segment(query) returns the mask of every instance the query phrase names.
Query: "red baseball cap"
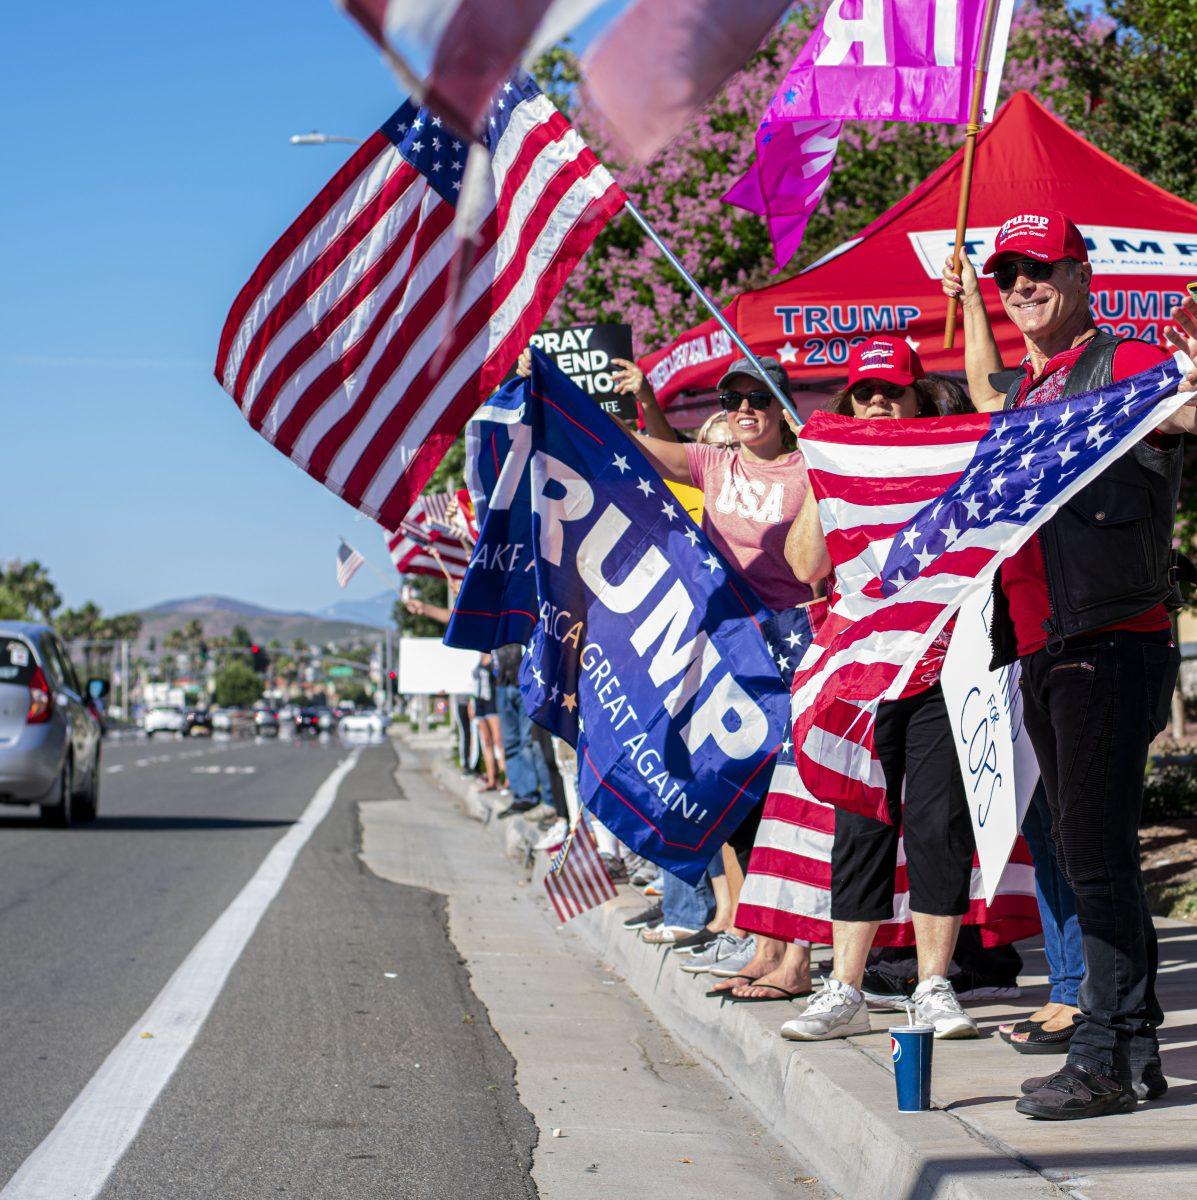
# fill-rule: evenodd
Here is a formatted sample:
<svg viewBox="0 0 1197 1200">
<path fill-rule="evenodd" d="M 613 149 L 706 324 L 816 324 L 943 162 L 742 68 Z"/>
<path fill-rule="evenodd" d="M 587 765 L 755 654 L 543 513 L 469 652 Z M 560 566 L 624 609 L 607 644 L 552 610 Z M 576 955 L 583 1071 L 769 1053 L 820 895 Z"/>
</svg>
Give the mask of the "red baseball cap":
<svg viewBox="0 0 1197 1200">
<path fill-rule="evenodd" d="M 850 387 L 863 378 L 878 379 L 906 386 L 923 377 L 925 373 L 920 358 L 913 348 L 903 339 L 884 337 L 875 337 L 853 346 L 850 352 L 847 383 Z"/>
<path fill-rule="evenodd" d="M 1037 213 L 1022 213 L 1007 220 L 996 235 L 994 252 L 987 258 L 982 272 L 989 275 L 1003 256 L 1023 256 L 1043 262 L 1054 262 L 1069 258 L 1083 263 L 1088 261 L 1087 247 L 1083 236 L 1077 227 L 1064 213 L 1057 210 L 1049 210 Z"/>
</svg>

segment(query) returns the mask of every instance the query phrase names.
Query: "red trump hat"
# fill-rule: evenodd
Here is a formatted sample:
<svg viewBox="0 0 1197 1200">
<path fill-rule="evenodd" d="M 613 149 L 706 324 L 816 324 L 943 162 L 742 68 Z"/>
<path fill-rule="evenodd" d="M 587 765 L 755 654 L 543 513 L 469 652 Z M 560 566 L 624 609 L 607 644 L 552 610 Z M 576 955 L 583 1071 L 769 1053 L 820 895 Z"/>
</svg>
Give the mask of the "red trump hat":
<svg viewBox="0 0 1197 1200">
<path fill-rule="evenodd" d="M 997 233 L 994 252 L 986 259 L 982 273 L 991 273 L 1002 258 L 1010 256 L 1025 257 L 1044 262 L 1054 262 L 1066 259 L 1088 262 L 1088 250 L 1083 236 L 1075 224 L 1063 213 L 1057 210 L 1048 210 L 1037 213 L 1023 213 L 1008 219 Z"/>
<path fill-rule="evenodd" d="M 879 379 L 906 386 L 923 377 L 925 373 L 918 355 L 905 339 L 885 337 L 874 337 L 852 347 L 848 365 L 848 387 L 852 386 L 861 379 Z"/>
</svg>

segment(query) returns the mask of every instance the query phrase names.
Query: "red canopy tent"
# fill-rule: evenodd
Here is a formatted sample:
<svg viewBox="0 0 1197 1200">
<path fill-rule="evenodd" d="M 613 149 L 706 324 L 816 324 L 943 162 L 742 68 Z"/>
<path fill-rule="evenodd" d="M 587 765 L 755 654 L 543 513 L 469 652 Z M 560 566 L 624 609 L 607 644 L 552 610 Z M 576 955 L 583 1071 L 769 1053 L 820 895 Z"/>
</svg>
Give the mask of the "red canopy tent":
<svg viewBox="0 0 1197 1200">
<path fill-rule="evenodd" d="M 966 252 L 978 267 L 990 251 L 999 225 L 1020 212 L 1054 207 L 1071 215 L 1086 236 L 1094 272 L 1092 295 L 1097 323 L 1117 334 L 1162 343 L 1161 327 L 1170 309 L 1183 299 L 1185 282 L 1197 279 L 1197 207 L 1144 180 L 1072 131 L 1025 91 L 1014 95 L 979 136 Z M 963 371 L 963 335 L 952 352 L 942 349 L 947 301 L 938 283 L 944 262 L 952 250 L 963 154 L 962 150 L 848 243 L 792 279 L 738 296 L 724 312 L 755 352 L 778 357 L 798 387 L 825 394 L 842 379 L 850 345 L 878 332 L 899 332 L 915 346 L 929 372 Z M 712 319 L 640 361 L 663 405 L 678 407 L 684 392 L 709 391 L 736 355 L 729 339 Z M 1024 353 L 1021 338 L 1004 316 L 995 284 L 987 279 L 982 285 L 1005 362 L 1013 366 Z"/>
</svg>

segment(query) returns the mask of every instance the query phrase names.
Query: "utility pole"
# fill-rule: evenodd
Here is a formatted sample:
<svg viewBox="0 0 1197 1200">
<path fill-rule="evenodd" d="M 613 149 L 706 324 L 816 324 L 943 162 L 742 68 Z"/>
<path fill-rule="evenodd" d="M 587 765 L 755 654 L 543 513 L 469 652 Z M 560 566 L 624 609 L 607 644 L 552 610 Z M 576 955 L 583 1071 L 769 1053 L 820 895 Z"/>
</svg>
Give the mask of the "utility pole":
<svg viewBox="0 0 1197 1200">
<path fill-rule="evenodd" d="M 128 639 L 121 639 L 121 673 L 122 719 L 126 722 L 130 721 L 129 710 L 129 644 Z"/>
</svg>

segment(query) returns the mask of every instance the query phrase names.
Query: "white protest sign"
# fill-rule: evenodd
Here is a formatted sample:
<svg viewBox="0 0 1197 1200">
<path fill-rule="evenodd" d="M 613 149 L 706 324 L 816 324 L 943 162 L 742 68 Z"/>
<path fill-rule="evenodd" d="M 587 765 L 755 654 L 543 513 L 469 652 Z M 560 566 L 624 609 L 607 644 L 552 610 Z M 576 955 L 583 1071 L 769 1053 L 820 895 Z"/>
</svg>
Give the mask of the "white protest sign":
<svg viewBox="0 0 1197 1200">
<path fill-rule="evenodd" d="M 437 695 L 443 693 L 473 695 L 475 683 L 473 672 L 479 661 L 479 653 L 443 645 L 440 639 L 432 637 L 401 637 L 399 643 L 398 692 L 407 695 Z"/>
<path fill-rule="evenodd" d="M 993 673 L 987 668 L 991 657 L 990 627 L 992 595 L 986 588 L 961 606 L 943 668 L 941 681 L 965 787 L 987 903 L 993 900 L 1040 773 L 1024 724 L 1018 663 Z"/>
</svg>

